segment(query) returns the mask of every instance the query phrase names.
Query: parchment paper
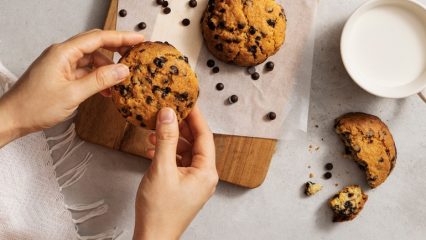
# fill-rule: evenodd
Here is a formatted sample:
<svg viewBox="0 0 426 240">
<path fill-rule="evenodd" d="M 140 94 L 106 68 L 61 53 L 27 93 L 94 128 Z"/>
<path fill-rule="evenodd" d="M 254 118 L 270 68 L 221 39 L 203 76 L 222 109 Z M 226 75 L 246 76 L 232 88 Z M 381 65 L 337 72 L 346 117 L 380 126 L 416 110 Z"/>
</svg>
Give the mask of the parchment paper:
<svg viewBox="0 0 426 240">
<path fill-rule="evenodd" d="M 306 132 L 307 126 L 313 50 L 313 30 L 317 1 L 307 0 L 285 0 L 281 1 L 286 13 L 287 19 L 286 41 L 278 53 L 268 59 L 275 62 L 275 70 L 271 72 L 264 71 L 264 63 L 256 67 L 261 76 L 259 80 L 253 81 L 244 67 L 240 67 L 215 60 L 220 69 L 219 74 L 213 74 L 206 65 L 207 59 L 214 59 L 203 43 L 203 39 L 200 28 L 200 20 L 208 0 L 198 0 L 197 8 L 190 8 L 186 0 L 172 0 L 168 2 L 172 12 L 167 15 L 162 12 L 162 7 L 158 6 L 153 0 L 120 0 L 118 9 L 127 9 L 127 17 L 118 16 L 117 30 L 138 31 L 136 25 L 143 20 L 147 25 L 147 29 L 141 31 L 145 36 L 145 40 L 160 41 L 168 41 L 189 58 L 190 63 L 197 73 L 200 84 L 200 97 L 198 103 L 214 133 L 276 139 L 283 138 L 290 138 L 298 132 Z M 233 105 L 225 104 L 229 96 L 234 94 L 239 97 L 239 101 Z M 271 110 L 277 113 L 277 119 L 273 121 L 267 120 L 266 116 Z M 217 91 L 214 86 L 221 81 L 225 86 L 224 91 Z M 186 27 L 180 23 L 184 18 L 189 18 L 192 22 Z M 116 55 L 115 61 L 121 57 Z"/>
</svg>

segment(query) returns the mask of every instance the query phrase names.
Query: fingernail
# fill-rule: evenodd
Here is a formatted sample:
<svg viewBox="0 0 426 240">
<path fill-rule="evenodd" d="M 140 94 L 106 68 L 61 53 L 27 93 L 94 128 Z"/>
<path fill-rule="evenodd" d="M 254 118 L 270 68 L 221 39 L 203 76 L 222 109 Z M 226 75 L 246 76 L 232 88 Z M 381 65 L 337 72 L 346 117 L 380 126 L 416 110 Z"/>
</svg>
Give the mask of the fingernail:
<svg viewBox="0 0 426 240">
<path fill-rule="evenodd" d="M 116 77 L 117 82 L 118 81 L 122 80 L 128 76 L 129 74 L 129 69 L 126 65 L 122 64 L 118 64 L 114 69 Z"/>
<path fill-rule="evenodd" d="M 159 119 L 160 123 L 172 123 L 174 120 L 176 116 L 175 112 L 171 109 L 169 108 L 165 108 L 161 110 L 160 109 L 159 115 Z"/>
</svg>

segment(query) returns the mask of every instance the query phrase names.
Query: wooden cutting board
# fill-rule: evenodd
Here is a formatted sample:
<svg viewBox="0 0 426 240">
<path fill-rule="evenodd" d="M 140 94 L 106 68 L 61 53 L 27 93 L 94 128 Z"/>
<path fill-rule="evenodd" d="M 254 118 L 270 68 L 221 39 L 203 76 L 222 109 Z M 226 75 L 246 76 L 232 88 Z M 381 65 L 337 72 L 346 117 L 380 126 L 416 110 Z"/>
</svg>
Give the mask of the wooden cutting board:
<svg viewBox="0 0 426 240">
<path fill-rule="evenodd" d="M 103 97 L 98 94 L 90 98 L 80 105 L 78 114 L 76 118 L 76 127 L 77 133 L 83 140 L 110 148 L 133 154 L 140 156 L 144 156 L 145 149 L 147 145 L 147 136 L 150 132 L 141 128 L 136 127 L 129 124 L 125 121 L 116 109 L 111 100 Z M 256 188 L 262 184 L 267 174 L 272 156 L 275 151 L 276 140 L 224 135 L 214 135 L 216 147 L 216 164 L 220 179 L 224 181 L 248 188 Z M 104 29 L 109 30 L 116 30 L 118 0 L 111 0 L 111 2 L 105 24 Z M 104 51 L 105 54 L 112 58 L 113 54 L 108 51 Z"/>
</svg>

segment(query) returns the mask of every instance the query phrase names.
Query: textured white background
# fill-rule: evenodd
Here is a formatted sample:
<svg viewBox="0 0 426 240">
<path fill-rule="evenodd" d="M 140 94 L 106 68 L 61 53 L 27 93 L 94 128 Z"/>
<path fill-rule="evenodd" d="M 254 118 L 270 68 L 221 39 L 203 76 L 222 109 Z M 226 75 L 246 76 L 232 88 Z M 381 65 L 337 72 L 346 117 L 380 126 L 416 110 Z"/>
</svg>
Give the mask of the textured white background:
<svg viewBox="0 0 426 240">
<path fill-rule="evenodd" d="M 289 142 L 281 142 L 272 162 L 268 177 L 259 189 L 246 190 L 223 183 L 219 184 L 216 194 L 205 207 L 184 235 L 183 239 L 347 239 L 423 239 L 426 234 L 426 181 L 424 177 L 426 170 L 426 107 L 417 96 L 401 100 L 380 99 L 366 93 L 355 85 L 344 70 L 339 54 L 340 35 L 344 22 L 350 14 L 364 0 L 320 0 L 317 23 L 309 121 L 308 137 Z M 0 58 L 15 74 L 20 74 L 43 49 L 53 41 L 61 40 L 82 30 L 96 26 L 101 28 L 107 5 L 107 0 L 45 1 L 22 0 L 18 1 L 0 1 Z M 369 199 L 361 215 L 353 223 L 331 224 L 331 213 L 324 202 L 338 189 L 333 184 L 363 183 L 363 176 L 354 163 L 341 157 L 343 146 L 332 131 L 333 119 L 346 111 L 363 111 L 373 113 L 381 117 L 389 126 L 397 143 L 398 157 L 396 168 L 386 183 L 376 190 L 368 191 Z M 94 159 L 83 179 L 84 185 L 75 185 L 64 194 L 69 202 L 96 200 L 103 196 L 112 207 L 106 215 L 87 222 L 80 227 L 83 232 L 95 232 L 117 225 L 127 230 L 123 239 L 130 239 L 133 219 L 133 200 L 139 180 L 148 163 L 144 160 L 88 144 L 79 154 L 83 156 L 85 149 L 94 152 Z M 318 177 L 313 180 L 324 183 L 325 189 L 313 198 L 305 198 L 301 193 L 301 186 L 311 172 L 321 176 L 325 162 L 334 162 L 333 179 L 326 181 Z M 320 151 L 308 152 L 308 144 L 319 145 Z M 420 1 L 426 5 L 426 0 Z"/>
</svg>

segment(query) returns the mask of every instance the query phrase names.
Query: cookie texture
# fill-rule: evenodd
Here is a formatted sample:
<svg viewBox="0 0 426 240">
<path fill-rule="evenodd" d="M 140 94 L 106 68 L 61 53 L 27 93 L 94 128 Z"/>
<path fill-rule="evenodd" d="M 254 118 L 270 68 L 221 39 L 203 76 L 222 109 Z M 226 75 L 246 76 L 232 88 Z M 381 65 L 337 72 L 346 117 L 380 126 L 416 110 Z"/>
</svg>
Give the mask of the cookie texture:
<svg viewBox="0 0 426 240">
<path fill-rule="evenodd" d="M 209 0 L 208 5 L 204 13 L 202 20 L 202 32 L 208 49 L 215 57 L 223 61 L 236 64 L 242 66 L 253 66 L 262 63 L 270 56 L 276 53 L 284 43 L 286 27 L 286 18 L 283 8 L 273 0 Z"/>
<path fill-rule="evenodd" d="M 132 48 L 119 62 L 128 66 L 130 70 L 130 74 L 127 79 L 112 88 L 112 98 L 119 111 L 126 120 L 134 125 L 143 127 L 149 129 L 155 129 L 157 112 L 162 108 L 169 107 L 175 110 L 179 122 L 187 117 L 195 103 L 199 94 L 198 82 L 195 74 L 188 63 L 188 59 L 174 47 L 168 43 L 156 42 L 145 42 Z"/>
<path fill-rule="evenodd" d="M 368 197 L 362 190 L 359 185 L 352 185 L 344 188 L 330 199 L 329 204 L 334 214 L 333 219 L 334 222 L 339 222 L 348 221 L 353 219 L 360 213 L 364 206 L 364 205 L 368 199 Z"/>
<path fill-rule="evenodd" d="M 378 117 L 363 113 L 348 113 L 336 119 L 335 126 L 335 130 L 345 144 L 346 152 L 351 155 L 354 160 L 365 170 L 368 183 L 371 188 L 375 188 L 384 182 L 390 174 L 396 163 L 397 152 L 394 140 L 388 128 Z"/>
<path fill-rule="evenodd" d="M 311 196 L 322 190 L 322 188 L 323 188 L 321 184 L 316 183 L 309 181 L 305 183 L 305 191 L 304 191 L 307 196 Z"/>
</svg>

